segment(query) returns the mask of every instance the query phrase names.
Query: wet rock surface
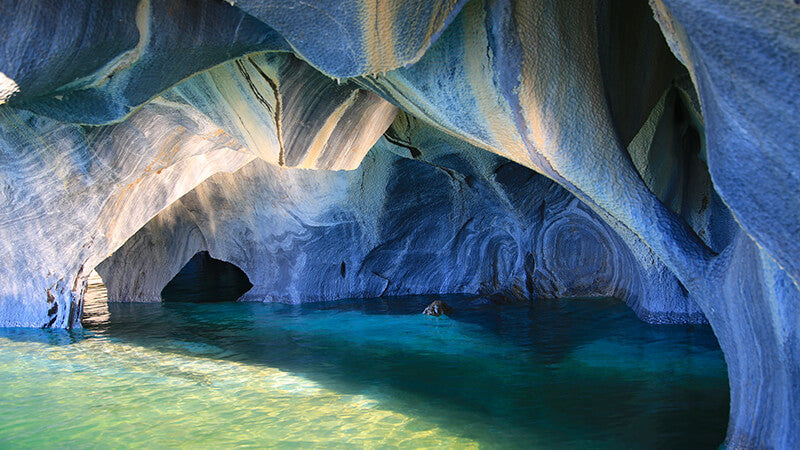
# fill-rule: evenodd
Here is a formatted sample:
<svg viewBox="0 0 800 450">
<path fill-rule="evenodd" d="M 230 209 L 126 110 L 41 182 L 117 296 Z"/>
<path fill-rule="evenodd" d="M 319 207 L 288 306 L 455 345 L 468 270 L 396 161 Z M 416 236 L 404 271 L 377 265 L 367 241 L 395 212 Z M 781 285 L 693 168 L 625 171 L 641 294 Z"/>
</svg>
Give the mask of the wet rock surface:
<svg viewBox="0 0 800 450">
<path fill-rule="evenodd" d="M 435 300 L 430 304 L 423 310 L 422 314 L 436 317 L 444 315 L 447 316 L 451 315 L 453 311 L 449 305 L 443 301 L 439 300 Z"/>
</svg>

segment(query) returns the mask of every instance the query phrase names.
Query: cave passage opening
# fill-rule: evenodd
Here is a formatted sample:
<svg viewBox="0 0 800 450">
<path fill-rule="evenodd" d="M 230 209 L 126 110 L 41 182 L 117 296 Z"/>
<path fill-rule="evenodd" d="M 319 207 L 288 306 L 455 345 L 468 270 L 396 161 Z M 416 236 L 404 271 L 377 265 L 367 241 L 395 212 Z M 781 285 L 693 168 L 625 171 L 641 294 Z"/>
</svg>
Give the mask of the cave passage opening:
<svg viewBox="0 0 800 450">
<path fill-rule="evenodd" d="M 231 302 L 235 301 L 252 288 L 252 284 L 246 274 L 237 266 L 229 262 L 213 258 L 206 250 L 196 253 L 161 291 L 161 298 L 165 302 L 212 303 Z"/>
</svg>

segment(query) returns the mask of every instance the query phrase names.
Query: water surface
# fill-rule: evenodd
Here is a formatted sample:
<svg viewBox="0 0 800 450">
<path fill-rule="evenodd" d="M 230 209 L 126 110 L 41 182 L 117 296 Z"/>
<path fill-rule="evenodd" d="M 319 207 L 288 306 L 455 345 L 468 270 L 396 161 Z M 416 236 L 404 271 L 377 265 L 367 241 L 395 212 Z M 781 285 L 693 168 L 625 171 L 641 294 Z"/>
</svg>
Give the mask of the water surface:
<svg viewBox="0 0 800 450">
<path fill-rule="evenodd" d="M 723 442 L 728 413 L 728 387 L 723 357 L 709 328 L 694 326 L 654 326 L 640 322 L 626 306 L 614 300 L 552 301 L 522 306 L 496 305 L 466 297 L 453 296 L 445 299 L 456 311 L 451 318 L 434 318 L 418 314 L 432 298 L 379 299 L 302 305 L 230 303 L 182 303 L 114 305 L 97 304 L 88 306 L 83 330 L 72 332 L 20 329 L 0 329 L 0 447 L 217 446 L 360 446 L 528 448 L 713 448 Z"/>
</svg>

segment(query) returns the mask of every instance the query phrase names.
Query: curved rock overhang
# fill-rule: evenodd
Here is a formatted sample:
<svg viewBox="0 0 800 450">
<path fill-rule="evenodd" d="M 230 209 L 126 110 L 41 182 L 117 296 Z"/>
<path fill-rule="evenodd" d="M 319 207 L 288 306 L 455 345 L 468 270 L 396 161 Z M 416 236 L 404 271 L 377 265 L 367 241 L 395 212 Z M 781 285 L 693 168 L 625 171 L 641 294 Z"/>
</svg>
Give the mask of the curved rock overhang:
<svg viewBox="0 0 800 450">
<path fill-rule="evenodd" d="M 800 9 L 796 2 L 650 0 L 650 10 L 640 2 L 507 0 L 334 2 L 300 6 L 277 0 L 214 1 L 4 1 L 0 23 L 0 147 L 3 211 L 0 220 L 0 323 L 6 326 L 77 326 L 87 273 L 133 237 L 153 232 L 154 222 L 176 221 L 156 229 L 177 237 L 164 243 L 224 252 L 238 240 L 273 250 L 271 267 L 285 275 L 285 296 L 299 298 L 304 283 L 285 268 L 297 266 L 260 224 L 247 218 L 275 212 L 254 199 L 279 193 L 321 198 L 284 207 L 284 226 L 308 236 L 329 229 L 358 242 L 350 256 L 321 271 L 328 295 L 354 291 L 365 294 L 390 289 L 387 280 L 406 280 L 405 291 L 456 289 L 563 295 L 571 289 L 611 289 L 650 321 L 698 306 L 710 322 L 727 357 L 731 387 L 730 446 L 792 448 L 800 445 L 799 373 L 800 273 L 799 143 Z M 439 213 L 460 213 L 474 220 L 434 226 L 421 235 L 410 225 L 421 221 L 408 201 L 385 203 L 410 194 L 402 176 L 420 175 L 420 187 L 441 194 L 428 199 Z M 449 276 L 420 279 L 409 270 L 421 255 L 395 246 L 438 234 L 450 238 L 447 257 L 434 253 L 423 257 L 455 264 Z M 605 283 L 588 288 L 580 271 L 570 280 L 565 266 L 596 266 Z M 477 146 L 544 175 L 531 182 Z M 321 172 L 300 176 L 279 166 L 357 170 L 348 174 Z M 216 226 L 238 227 L 234 237 L 222 243 Z M 559 253 L 565 247 L 579 248 L 585 259 Z M 426 124 L 394 116 L 398 108 Z M 380 264 L 395 252 L 404 264 Z M 528 218 L 531 204 L 540 208 L 539 221 Z M 535 196 L 549 182 L 554 193 Z M 356 172 L 369 181 L 355 188 Z M 163 260 L 173 265 L 179 248 Z M 282 239 L 299 243 L 289 230 Z M 239 206 L 225 210 L 223 199 Z"/>
<path fill-rule="evenodd" d="M 552 181 L 524 167 L 471 146 L 401 113 L 357 170 L 326 173 L 301 169 L 284 169 L 256 160 L 235 173 L 214 175 L 158 215 L 97 268 L 108 288 L 110 301 L 160 301 L 158 293 L 195 251 L 208 250 L 212 256 L 230 261 L 242 268 L 256 285 L 244 298 L 253 301 L 299 302 L 414 294 L 476 293 L 511 300 L 516 299 L 613 296 L 627 301 L 643 319 L 656 322 L 704 321 L 702 314 L 663 264 L 651 256 L 639 259 L 623 239 L 588 207 Z"/>
<path fill-rule="evenodd" d="M 390 103 L 351 84 L 339 84 L 288 54 L 247 56 L 229 62 L 187 80 L 145 104 L 122 122 L 96 126 L 64 122 L 7 104 L 0 107 L 0 143 L 7 208 L 2 232 L 10 264 L 2 269 L 6 280 L 0 300 L 9 312 L 2 321 L 8 326 L 70 327 L 78 324 L 84 282 L 91 270 L 159 212 L 216 172 L 234 172 L 257 157 L 277 165 L 327 169 L 354 169 L 392 121 L 398 110 Z M 44 307 L 34 300 L 44 293 L 47 299 Z"/>
</svg>

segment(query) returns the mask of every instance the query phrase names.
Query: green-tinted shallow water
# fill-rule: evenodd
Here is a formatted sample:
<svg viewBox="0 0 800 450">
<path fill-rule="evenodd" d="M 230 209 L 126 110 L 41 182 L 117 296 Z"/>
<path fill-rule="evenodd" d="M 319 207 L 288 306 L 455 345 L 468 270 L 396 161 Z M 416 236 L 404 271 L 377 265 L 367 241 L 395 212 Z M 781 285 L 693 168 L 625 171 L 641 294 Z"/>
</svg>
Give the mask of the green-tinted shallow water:
<svg viewBox="0 0 800 450">
<path fill-rule="evenodd" d="M 446 299 L 457 311 L 452 318 L 433 318 L 418 314 L 431 299 L 412 298 L 305 305 L 222 304 L 96 305 L 87 311 L 84 330 L 77 332 L 11 329 L 0 330 L 0 447 L 61 447 L 266 446 L 297 447 L 340 446 L 587 448 L 714 448 L 723 441 L 729 405 L 725 363 L 708 327 L 654 326 L 641 323 L 626 306 L 612 300 L 547 302 L 532 306 L 483 306 L 461 296 Z"/>
</svg>

